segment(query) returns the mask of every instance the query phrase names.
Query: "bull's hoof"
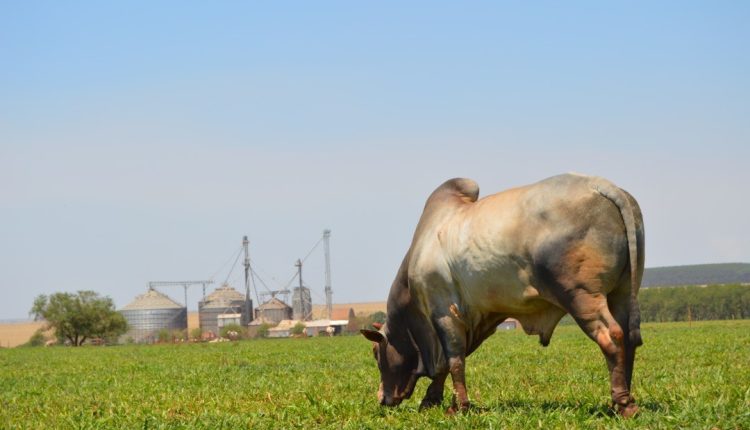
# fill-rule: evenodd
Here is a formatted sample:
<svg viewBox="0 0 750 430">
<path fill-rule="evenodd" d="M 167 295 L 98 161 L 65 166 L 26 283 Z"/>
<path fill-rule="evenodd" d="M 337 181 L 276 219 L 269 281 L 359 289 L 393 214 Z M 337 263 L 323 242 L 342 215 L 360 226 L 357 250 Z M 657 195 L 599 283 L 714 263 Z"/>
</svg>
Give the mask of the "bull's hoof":
<svg viewBox="0 0 750 430">
<path fill-rule="evenodd" d="M 455 404 L 451 405 L 446 411 L 446 415 L 454 415 L 457 413 L 462 413 L 467 412 L 471 409 L 473 409 L 473 406 L 468 402 L 466 402 L 458 406 Z"/>
<path fill-rule="evenodd" d="M 630 418 L 634 416 L 638 412 L 639 408 L 635 403 L 631 402 L 623 406 L 619 405 L 616 408 L 617 413 L 621 415 L 624 418 Z"/>
<path fill-rule="evenodd" d="M 442 403 L 442 399 L 430 399 L 426 398 L 421 401 L 419 408 L 420 411 L 426 409 L 427 409 L 438 406 Z"/>
</svg>

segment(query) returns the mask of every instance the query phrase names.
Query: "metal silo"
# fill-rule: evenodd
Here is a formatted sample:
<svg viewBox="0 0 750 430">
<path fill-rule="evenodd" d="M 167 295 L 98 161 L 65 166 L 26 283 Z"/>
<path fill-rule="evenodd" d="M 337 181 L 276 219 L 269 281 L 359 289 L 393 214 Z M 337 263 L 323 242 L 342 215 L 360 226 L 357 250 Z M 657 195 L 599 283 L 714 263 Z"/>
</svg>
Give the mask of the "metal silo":
<svg viewBox="0 0 750 430">
<path fill-rule="evenodd" d="M 275 297 L 260 305 L 256 310 L 256 318 L 260 321 L 265 323 L 276 324 L 283 320 L 287 320 L 292 319 L 292 308 L 282 301 Z"/>
<path fill-rule="evenodd" d="M 293 318 L 296 320 L 312 320 L 312 303 L 310 290 L 306 287 L 297 287 L 293 289 L 292 300 Z"/>
<path fill-rule="evenodd" d="M 200 327 L 204 333 L 212 332 L 215 335 L 219 335 L 219 315 L 240 314 L 240 324 L 246 326 L 251 319 L 248 313 L 248 309 L 252 309 L 252 301 L 246 302 L 246 296 L 226 284 L 224 284 L 206 297 L 203 301 L 199 302 L 199 321 Z"/>
<path fill-rule="evenodd" d="M 187 309 L 167 296 L 153 289 L 149 289 L 146 293 L 136 297 L 134 301 L 124 307 L 120 311 L 127 321 L 130 329 L 123 338 L 132 338 L 136 343 L 152 342 L 157 338 L 159 331 L 165 329 L 170 331 L 187 329 Z"/>
</svg>

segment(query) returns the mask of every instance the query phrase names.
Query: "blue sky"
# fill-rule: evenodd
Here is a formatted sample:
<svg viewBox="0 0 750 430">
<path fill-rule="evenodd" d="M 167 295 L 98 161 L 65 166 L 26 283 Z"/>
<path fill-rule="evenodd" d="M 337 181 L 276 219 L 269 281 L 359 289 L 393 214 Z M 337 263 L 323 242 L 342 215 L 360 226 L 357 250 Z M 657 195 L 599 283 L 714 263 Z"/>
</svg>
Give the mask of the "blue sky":
<svg viewBox="0 0 750 430">
<path fill-rule="evenodd" d="M 143 291 L 148 281 L 205 278 L 215 274 L 248 234 L 254 262 L 270 287 L 286 281 L 325 227 L 332 229 L 333 295 L 338 302 L 384 300 L 427 195 L 446 178 L 464 176 L 478 180 L 483 195 L 571 170 L 606 177 L 634 194 L 643 208 L 647 232 L 647 266 L 750 260 L 750 235 L 747 228 L 750 140 L 750 58 L 750 6 L 743 2 L 537 2 L 391 2 L 270 2 L 263 4 L 186 2 L 22 3 L 0 5 L 0 284 L 5 298 L 0 303 L 0 318 L 25 318 L 36 294 L 91 289 L 113 297 L 119 308 Z M 322 301 L 322 254 L 318 249 L 307 262 L 306 280 Z M 190 294 L 191 308 L 199 298 L 197 290 Z M 241 287 L 238 270 L 229 279 Z"/>
</svg>

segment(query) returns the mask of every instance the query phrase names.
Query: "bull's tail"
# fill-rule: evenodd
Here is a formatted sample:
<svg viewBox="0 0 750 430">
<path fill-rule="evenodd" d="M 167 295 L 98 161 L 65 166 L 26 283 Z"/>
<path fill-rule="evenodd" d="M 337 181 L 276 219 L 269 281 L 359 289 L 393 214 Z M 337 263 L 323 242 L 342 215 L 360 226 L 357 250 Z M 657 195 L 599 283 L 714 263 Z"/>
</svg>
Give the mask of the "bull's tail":
<svg viewBox="0 0 750 430">
<path fill-rule="evenodd" d="M 643 344 L 640 332 L 640 311 L 637 297 L 641 282 L 640 261 L 643 255 L 639 255 L 638 237 L 643 242 L 641 213 L 634 199 L 623 190 L 606 181 L 600 180 L 595 182 L 594 189 L 617 206 L 624 222 L 629 251 L 630 277 L 631 281 L 629 311 L 629 338 L 631 343 L 637 347 Z M 641 242 L 641 254 L 644 246 Z"/>
</svg>

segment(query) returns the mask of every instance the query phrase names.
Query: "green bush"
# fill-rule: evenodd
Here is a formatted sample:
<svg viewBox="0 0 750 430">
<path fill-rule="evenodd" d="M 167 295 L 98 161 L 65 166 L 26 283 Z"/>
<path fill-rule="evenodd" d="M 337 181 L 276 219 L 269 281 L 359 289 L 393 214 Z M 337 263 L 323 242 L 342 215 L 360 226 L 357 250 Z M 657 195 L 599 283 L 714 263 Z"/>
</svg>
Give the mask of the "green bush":
<svg viewBox="0 0 750 430">
<path fill-rule="evenodd" d="M 172 338 L 170 331 L 167 329 L 160 329 L 157 335 L 157 339 L 159 343 L 166 343 L 171 342 Z"/>
<path fill-rule="evenodd" d="M 220 337 L 226 338 L 234 340 L 241 339 L 246 337 L 246 332 L 245 328 L 237 324 L 228 324 L 223 327 L 220 331 Z M 236 335 L 232 335 L 231 333 L 236 333 Z"/>
<path fill-rule="evenodd" d="M 272 326 L 273 325 L 267 323 L 263 323 L 259 325 L 257 330 L 256 337 L 261 338 L 267 338 L 269 334 L 269 330 Z"/>
<path fill-rule="evenodd" d="M 37 329 L 25 345 L 28 346 L 35 347 L 44 346 L 47 340 L 43 332 L 43 329 Z"/>
<path fill-rule="evenodd" d="M 300 336 L 304 334 L 306 326 L 300 321 L 294 325 L 290 331 L 291 334 L 295 336 Z"/>
</svg>

